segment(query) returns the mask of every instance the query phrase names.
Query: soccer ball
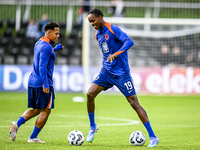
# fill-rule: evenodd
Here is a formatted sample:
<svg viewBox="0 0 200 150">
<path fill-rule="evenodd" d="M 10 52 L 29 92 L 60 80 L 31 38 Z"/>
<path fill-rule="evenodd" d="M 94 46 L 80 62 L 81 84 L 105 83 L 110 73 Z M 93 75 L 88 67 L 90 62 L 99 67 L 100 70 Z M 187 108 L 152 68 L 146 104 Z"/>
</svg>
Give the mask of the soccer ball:
<svg viewBox="0 0 200 150">
<path fill-rule="evenodd" d="M 82 145 L 84 141 L 85 138 L 84 137 L 83 133 L 81 131 L 77 130 L 75 130 L 71 131 L 68 135 L 68 143 L 72 145 L 76 145 L 74 146 L 78 145 Z"/>
<path fill-rule="evenodd" d="M 140 146 L 144 145 L 144 144 L 146 140 L 146 138 L 144 134 L 140 131 L 135 131 L 131 133 L 129 138 L 129 142 L 134 146 Z"/>
</svg>

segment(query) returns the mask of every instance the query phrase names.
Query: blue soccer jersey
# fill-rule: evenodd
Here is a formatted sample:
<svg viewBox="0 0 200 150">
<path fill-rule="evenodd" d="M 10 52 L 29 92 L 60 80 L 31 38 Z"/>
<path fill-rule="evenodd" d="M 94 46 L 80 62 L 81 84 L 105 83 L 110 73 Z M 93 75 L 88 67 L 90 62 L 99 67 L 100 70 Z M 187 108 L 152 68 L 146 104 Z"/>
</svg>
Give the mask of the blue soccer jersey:
<svg viewBox="0 0 200 150">
<path fill-rule="evenodd" d="M 42 87 L 49 88 L 49 86 L 53 86 L 53 81 L 52 77 L 53 77 L 54 64 L 55 58 L 56 58 L 55 53 L 51 45 L 53 42 L 47 38 L 43 37 L 35 44 L 34 50 L 33 67 L 33 68 L 32 72 L 29 78 L 28 85 L 29 87 L 33 87 L 37 88 L 38 87 Z"/>
<path fill-rule="evenodd" d="M 95 36 L 98 42 L 103 54 L 103 60 L 102 64 L 105 69 L 111 73 L 118 76 L 127 73 L 129 73 L 130 70 L 128 62 L 128 55 L 127 51 L 130 47 L 134 45 L 134 43 L 131 38 L 118 27 L 112 24 L 106 22 L 103 28 L 96 31 Z M 113 54 L 115 53 L 118 55 L 116 59 L 111 63 L 112 62 L 107 62 L 107 59 L 109 55 Z"/>
</svg>

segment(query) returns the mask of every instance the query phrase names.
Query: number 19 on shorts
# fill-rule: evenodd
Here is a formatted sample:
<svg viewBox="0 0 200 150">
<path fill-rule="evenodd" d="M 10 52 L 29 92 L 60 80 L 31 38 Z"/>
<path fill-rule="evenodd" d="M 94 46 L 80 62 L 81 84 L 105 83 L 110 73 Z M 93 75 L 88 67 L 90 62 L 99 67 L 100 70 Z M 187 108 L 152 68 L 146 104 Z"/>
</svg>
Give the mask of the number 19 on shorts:
<svg viewBox="0 0 200 150">
<path fill-rule="evenodd" d="M 131 81 L 128 81 L 124 83 L 124 87 L 125 85 L 128 91 L 129 91 L 133 89 L 133 86 Z"/>
</svg>

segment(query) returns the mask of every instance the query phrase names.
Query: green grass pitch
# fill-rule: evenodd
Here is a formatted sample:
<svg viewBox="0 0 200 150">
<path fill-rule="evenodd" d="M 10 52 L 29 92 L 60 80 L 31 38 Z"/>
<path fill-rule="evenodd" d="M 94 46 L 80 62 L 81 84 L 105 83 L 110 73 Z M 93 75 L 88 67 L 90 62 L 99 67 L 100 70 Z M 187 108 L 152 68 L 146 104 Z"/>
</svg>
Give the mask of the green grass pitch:
<svg viewBox="0 0 200 150">
<path fill-rule="evenodd" d="M 52 112 L 46 125 L 40 133 L 38 137 L 42 140 L 48 142 L 45 144 L 27 143 L 28 138 L 32 132 L 36 118 L 33 118 L 21 126 L 15 142 L 11 142 L 9 138 L 9 130 L 10 122 L 17 120 L 27 108 L 27 93 L 5 93 L 0 93 L 0 149 L 5 150 L 86 150 L 124 150 L 141 149 L 178 150 L 200 150 L 200 96 L 159 96 L 153 95 L 149 96 L 143 95 L 138 95 L 140 103 L 145 109 L 147 112 L 154 131 L 159 138 L 160 142 L 156 148 L 148 148 L 149 138 L 146 130 L 135 112 L 127 102 L 123 95 L 110 95 L 100 94 L 96 99 L 96 122 L 99 126 L 99 130 L 95 135 L 95 140 L 91 143 L 87 143 L 85 140 L 82 146 L 71 146 L 67 141 L 67 137 L 69 132 L 76 129 L 82 131 L 85 137 L 87 136 L 89 129 L 89 121 L 87 115 L 86 101 L 84 102 L 73 102 L 72 98 L 76 96 L 81 96 L 87 98 L 82 94 L 56 93 L 55 107 Z M 132 146 L 129 142 L 129 135 L 136 130 L 142 131 L 146 137 L 146 143 L 142 146 Z M 136 122 L 140 122 L 137 124 L 133 124 Z"/>
</svg>

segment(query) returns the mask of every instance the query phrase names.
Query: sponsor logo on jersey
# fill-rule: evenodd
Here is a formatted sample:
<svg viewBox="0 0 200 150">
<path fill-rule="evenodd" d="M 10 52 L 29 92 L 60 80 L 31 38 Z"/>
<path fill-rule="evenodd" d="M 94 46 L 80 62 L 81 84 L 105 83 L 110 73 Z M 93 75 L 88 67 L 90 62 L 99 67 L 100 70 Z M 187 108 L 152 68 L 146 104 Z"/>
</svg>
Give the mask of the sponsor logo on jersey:
<svg viewBox="0 0 200 150">
<path fill-rule="evenodd" d="M 105 42 L 103 43 L 102 44 L 102 49 L 103 53 L 108 53 L 109 51 L 109 50 L 108 46 L 106 42 Z"/>
</svg>

